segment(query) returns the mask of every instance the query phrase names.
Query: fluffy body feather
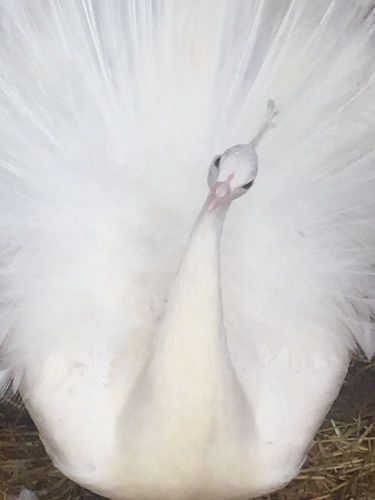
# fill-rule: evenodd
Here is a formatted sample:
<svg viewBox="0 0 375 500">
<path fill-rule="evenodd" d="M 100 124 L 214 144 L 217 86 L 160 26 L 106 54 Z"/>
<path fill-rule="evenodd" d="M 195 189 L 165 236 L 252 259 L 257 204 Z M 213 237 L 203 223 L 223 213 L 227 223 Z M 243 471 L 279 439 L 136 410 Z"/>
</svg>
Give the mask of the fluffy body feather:
<svg viewBox="0 0 375 500">
<path fill-rule="evenodd" d="M 374 21 L 371 1 L 207 0 L 200 2 L 95 0 L 91 1 L 3 0 L 0 5 L 0 208 L 1 287 L 0 336 L 3 387 L 10 380 L 19 387 L 51 456 L 65 474 L 110 498 L 247 498 L 281 486 L 297 473 L 311 439 L 339 389 L 352 352 L 358 345 L 369 358 L 374 354 L 375 256 L 375 99 Z M 250 195 L 239 199 L 229 212 L 222 237 L 221 280 L 226 349 L 247 402 L 237 421 L 225 415 L 226 400 L 197 407 L 182 397 L 173 383 L 183 355 L 193 363 L 203 357 L 202 343 L 184 339 L 184 349 L 175 352 L 157 395 L 165 402 L 162 412 L 140 424 L 129 409 L 137 382 L 157 340 L 157 330 L 171 300 L 171 286 L 207 189 L 205 180 L 212 157 L 233 144 L 248 142 L 258 130 L 269 98 L 275 99 L 280 112 L 276 125 L 259 146 L 259 175 Z M 187 282 L 184 297 L 200 328 L 212 320 L 209 308 L 197 303 L 198 292 L 215 274 L 208 259 L 199 276 Z M 228 433 L 215 440 L 191 431 L 209 414 Z M 193 372 L 185 394 L 206 384 Z M 192 320 L 188 313 L 181 324 Z"/>
<path fill-rule="evenodd" d="M 14 500 L 38 500 L 36 496 L 30 491 L 25 489 L 23 489 L 17 498 L 14 498 Z"/>
</svg>

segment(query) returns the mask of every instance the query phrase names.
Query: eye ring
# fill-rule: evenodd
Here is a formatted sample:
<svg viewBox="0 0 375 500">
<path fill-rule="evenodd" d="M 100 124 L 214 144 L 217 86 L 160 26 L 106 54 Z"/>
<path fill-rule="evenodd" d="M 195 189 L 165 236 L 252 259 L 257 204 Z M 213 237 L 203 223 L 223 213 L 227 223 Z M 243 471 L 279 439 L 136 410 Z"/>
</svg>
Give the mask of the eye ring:
<svg viewBox="0 0 375 500">
<path fill-rule="evenodd" d="M 219 167 L 221 160 L 221 155 L 217 156 L 213 162 L 213 165 L 217 168 Z"/>
<path fill-rule="evenodd" d="M 249 188 L 253 185 L 254 181 L 253 179 L 252 181 L 251 181 L 248 183 L 243 185 L 242 188 L 246 190 L 251 189 Z"/>
</svg>

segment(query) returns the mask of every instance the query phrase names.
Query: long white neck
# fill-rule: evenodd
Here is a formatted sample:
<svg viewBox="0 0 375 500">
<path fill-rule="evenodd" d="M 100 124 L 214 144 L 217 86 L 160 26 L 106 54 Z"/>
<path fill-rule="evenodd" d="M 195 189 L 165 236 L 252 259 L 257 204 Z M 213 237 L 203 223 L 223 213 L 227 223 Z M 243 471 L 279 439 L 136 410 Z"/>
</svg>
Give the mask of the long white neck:
<svg viewBox="0 0 375 500">
<path fill-rule="evenodd" d="M 177 434 L 186 436 L 186 445 L 206 438 L 216 417 L 233 419 L 239 410 L 233 407 L 238 404 L 242 405 L 243 395 L 229 358 L 222 316 L 222 302 L 220 286 L 220 242 L 223 223 L 228 207 L 222 206 L 211 209 L 209 198 L 203 208 L 192 232 L 186 253 L 180 265 L 169 299 L 166 312 L 155 340 L 154 350 L 146 368 L 148 393 L 153 400 L 152 406 L 171 434 L 175 428 Z"/>
<path fill-rule="evenodd" d="M 229 358 L 223 324 L 220 284 L 220 238 L 226 210 L 223 206 L 209 210 L 209 199 L 201 213 L 191 235 L 186 254 L 181 263 L 172 289 L 164 318 L 155 339 L 153 351 L 141 374 L 125 409 L 122 421 L 124 425 L 124 437 L 121 441 L 122 448 L 129 456 L 129 481 L 138 474 L 151 479 L 153 489 L 166 487 L 164 475 L 160 471 L 173 469 L 173 481 L 178 491 L 197 483 L 200 477 L 203 482 L 212 474 L 219 474 L 228 467 L 240 470 L 242 464 L 248 463 L 244 457 L 251 413 Z"/>
<path fill-rule="evenodd" d="M 180 265 L 170 296 L 166 312 L 156 342 L 153 363 L 157 368 L 157 376 L 170 386 L 170 391 L 175 389 L 180 393 L 185 391 L 184 398 L 205 399 L 221 382 L 218 378 L 219 373 L 228 361 L 223 324 L 220 284 L 220 239 L 226 209 L 209 210 L 206 203 L 192 232 L 186 253 Z"/>
</svg>

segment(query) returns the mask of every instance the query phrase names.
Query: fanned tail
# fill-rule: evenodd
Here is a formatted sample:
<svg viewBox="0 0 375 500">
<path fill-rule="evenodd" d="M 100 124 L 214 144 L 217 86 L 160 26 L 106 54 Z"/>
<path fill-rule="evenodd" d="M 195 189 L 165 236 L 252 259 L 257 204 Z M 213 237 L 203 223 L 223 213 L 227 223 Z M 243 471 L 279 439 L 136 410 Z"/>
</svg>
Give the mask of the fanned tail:
<svg viewBox="0 0 375 500">
<path fill-rule="evenodd" d="M 328 326 L 341 331 L 343 340 L 352 349 L 353 338 L 369 358 L 375 353 L 375 339 L 372 322 L 375 306 L 375 171 L 374 166 L 375 98 L 374 17 L 371 1 L 260 0 L 251 2 L 236 0 L 194 2 L 126 1 L 2 0 L 0 7 L 0 340 L 3 371 L 0 385 L 10 378 L 20 381 L 24 369 L 53 349 L 75 349 L 77 342 L 113 340 L 154 326 L 162 312 L 169 285 L 205 190 L 206 168 L 214 154 L 236 143 L 247 143 L 260 127 L 268 99 L 274 99 L 280 112 L 276 125 L 259 146 L 260 172 L 251 197 L 235 207 L 228 221 L 228 235 L 235 235 L 224 251 L 231 282 L 238 281 L 241 294 L 250 282 L 255 321 L 273 311 L 279 321 Z M 245 264 L 237 269 L 228 256 L 239 249 Z M 131 285 L 148 282 L 139 294 L 132 293 Z M 145 318 L 140 304 L 147 304 L 150 318 Z M 240 305 L 248 298 L 238 297 Z"/>
</svg>

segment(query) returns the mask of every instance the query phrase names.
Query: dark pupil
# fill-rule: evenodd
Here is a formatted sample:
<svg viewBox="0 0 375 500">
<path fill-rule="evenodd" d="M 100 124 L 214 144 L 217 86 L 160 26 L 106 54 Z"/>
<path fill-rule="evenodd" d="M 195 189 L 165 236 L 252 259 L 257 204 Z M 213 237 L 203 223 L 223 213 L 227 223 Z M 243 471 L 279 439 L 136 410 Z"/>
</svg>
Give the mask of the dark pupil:
<svg viewBox="0 0 375 500">
<path fill-rule="evenodd" d="M 221 156 L 218 156 L 214 161 L 214 163 L 213 161 L 215 167 L 218 168 L 220 164 L 221 158 Z"/>
<path fill-rule="evenodd" d="M 242 188 L 246 190 L 250 188 L 252 185 L 254 181 L 253 180 L 248 183 L 242 186 Z"/>
</svg>

